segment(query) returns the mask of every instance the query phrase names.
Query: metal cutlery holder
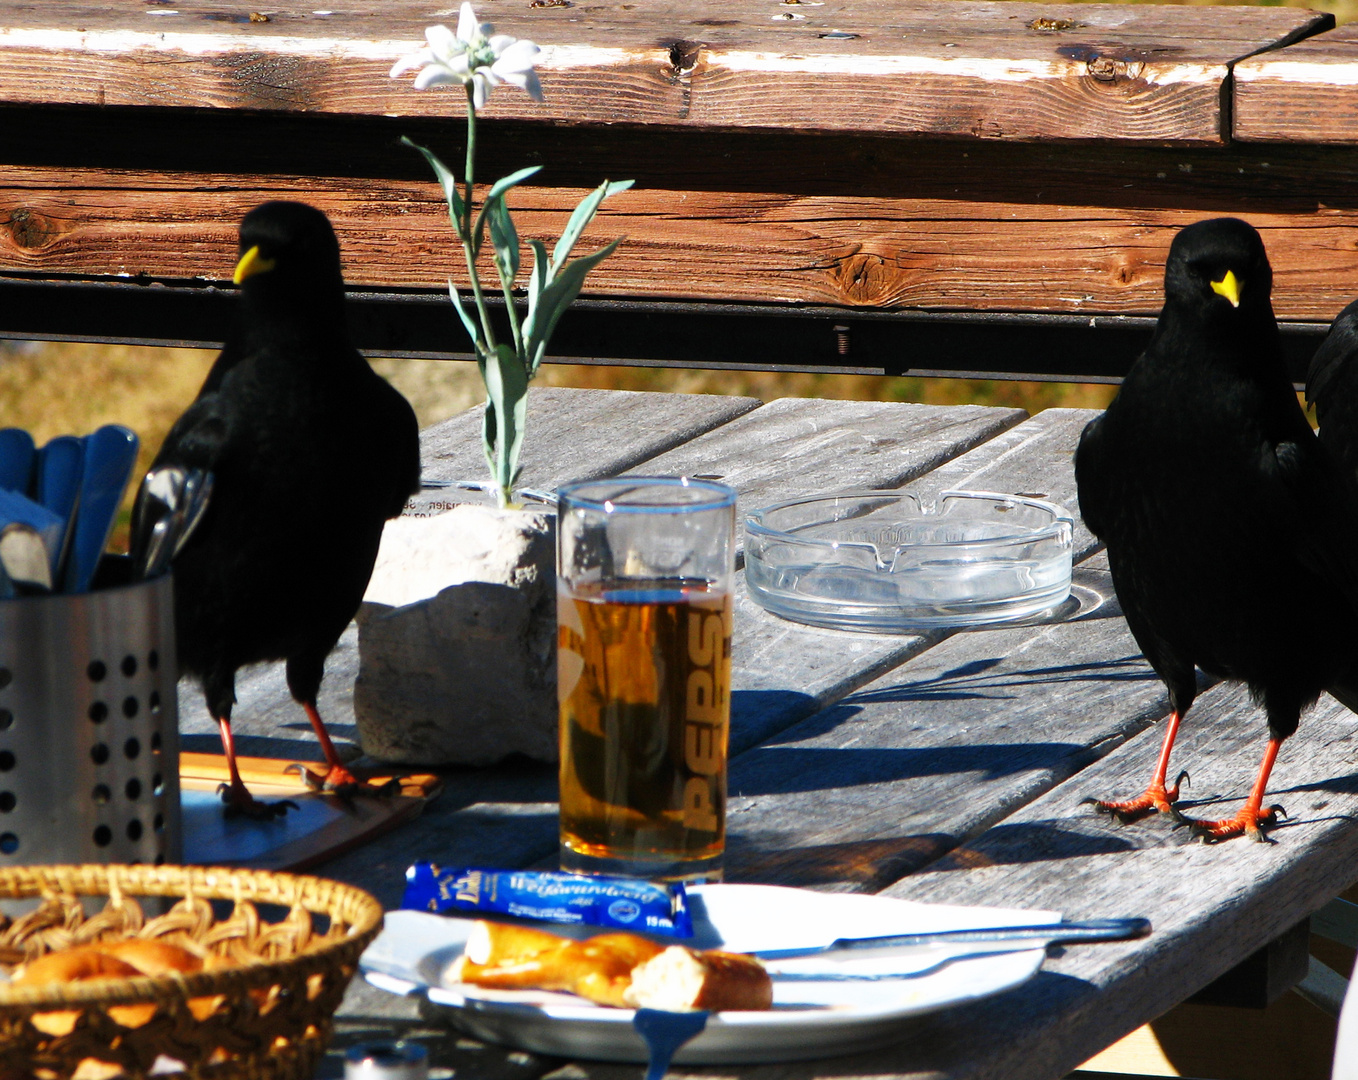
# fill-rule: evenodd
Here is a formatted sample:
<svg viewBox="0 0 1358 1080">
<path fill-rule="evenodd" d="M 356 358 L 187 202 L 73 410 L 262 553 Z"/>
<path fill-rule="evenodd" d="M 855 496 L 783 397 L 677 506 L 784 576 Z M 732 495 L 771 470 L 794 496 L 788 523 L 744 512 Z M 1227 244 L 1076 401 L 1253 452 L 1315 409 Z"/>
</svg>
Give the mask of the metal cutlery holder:
<svg viewBox="0 0 1358 1080">
<path fill-rule="evenodd" d="M 167 574 L 152 580 L 80 594 L 61 594 L 0 600 L 0 867 L 36 863 L 178 863 L 182 852 L 178 771 L 177 665 L 174 646 L 172 577 Z"/>
</svg>

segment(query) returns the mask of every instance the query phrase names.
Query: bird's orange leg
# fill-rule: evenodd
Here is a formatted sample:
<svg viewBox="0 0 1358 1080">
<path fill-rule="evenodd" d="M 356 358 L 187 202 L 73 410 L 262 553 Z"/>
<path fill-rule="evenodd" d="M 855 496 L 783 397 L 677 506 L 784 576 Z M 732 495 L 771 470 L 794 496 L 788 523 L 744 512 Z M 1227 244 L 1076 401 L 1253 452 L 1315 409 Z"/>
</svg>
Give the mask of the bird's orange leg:
<svg viewBox="0 0 1358 1080">
<path fill-rule="evenodd" d="M 241 816 L 265 820 L 284 815 L 289 808 L 297 810 L 297 804 L 289 800 L 283 800 L 273 803 L 265 803 L 255 799 L 245 786 L 241 777 L 236 758 L 233 735 L 229 719 L 218 718 L 219 728 L 229 771 L 230 782 L 219 786 L 219 793 L 226 808 L 226 817 Z"/>
<path fill-rule="evenodd" d="M 1286 817 L 1286 811 L 1279 805 L 1262 808 L 1267 784 L 1281 744 L 1281 739 L 1270 738 L 1253 788 L 1244 805 L 1235 817 L 1221 820 L 1203 820 L 1184 818 L 1194 835 L 1202 837 L 1207 843 L 1214 843 L 1244 835 L 1248 835 L 1257 841 L 1267 841 L 1263 828 L 1276 824 L 1280 817 Z"/>
<path fill-rule="evenodd" d="M 1093 805 L 1097 811 L 1111 815 L 1124 823 L 1129 823 L 1145 817 L 1154 812 L 1175 815 L 1174 803 L 1179 797 L 1181 783 L 1187 778 L 1187 772 L 1181 772 L 1172 787 L 1167 788 L 1165 783 L 1172 749 L 1178 732 L 1181 716 L 1175 710 L 1169 716 L 1159 758 L 1151 780 L 1144 794 L 1136 799 L 1121 801 L 1085 800 Z"/>
<path fill-rule="evenodd" d="M 324 776 L 319 776 L 303 766 L 297 766 L 305 782 L 315 790 L 327 791 L 346 796 L 359 792 L 370 794 L 388 794 L 390 786 L 380 788 L 359 780 L 342 763 L 314 702 L 304 701 L 302 705 L 317 736 L 324 754 L 326 771 Z"/>
</svg>

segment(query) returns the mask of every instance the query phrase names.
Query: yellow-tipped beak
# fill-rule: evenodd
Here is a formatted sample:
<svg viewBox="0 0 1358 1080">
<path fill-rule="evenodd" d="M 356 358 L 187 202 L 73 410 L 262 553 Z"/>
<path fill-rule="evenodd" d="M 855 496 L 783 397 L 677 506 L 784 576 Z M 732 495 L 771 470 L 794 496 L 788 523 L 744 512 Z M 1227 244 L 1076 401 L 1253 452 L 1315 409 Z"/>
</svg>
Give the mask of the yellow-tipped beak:
<svg viewBox="0 0 1358 1080">
<path fill-rule="evenodd" d="M 247 278 L 255 274 L 270 271 L 275 267 L 275 261 L 262 255 L 258 246 L 254 246 L 245 252 L 236 265 L 233 276 L 233 283 L 239 285 Z"/>
<path fill-rule="evenodd" d="M 1233 307 L 1238 307 L 1240 300 L 1240 283 L 1232 271 L 1228 270 L 1222 280 L 1211 282 L 1211 287 L 1214 292 L 1226 298 Z"/>
</svg>

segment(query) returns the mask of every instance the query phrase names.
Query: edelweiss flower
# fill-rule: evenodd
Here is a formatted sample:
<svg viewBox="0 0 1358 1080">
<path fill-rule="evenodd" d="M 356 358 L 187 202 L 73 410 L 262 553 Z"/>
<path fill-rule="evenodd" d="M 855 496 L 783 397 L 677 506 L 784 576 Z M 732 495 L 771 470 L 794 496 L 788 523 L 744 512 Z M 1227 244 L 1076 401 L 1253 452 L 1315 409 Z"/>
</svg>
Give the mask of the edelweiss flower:
<svg viewBox="0 0 1358 1080">
<path fill-rule="evenodd" d="M 503 83 L 515 84 L 539 102 L 543 99 L 539 78 L 533 68 L 540 47 L 528 40 L 493 34 L 493 25 L 478 22 L 470 3 L 465 1 L 461 7 L 457 33 L 453 34 L 446 26 L 439 25 L 426 28 L 426 48 L 399 60 L 390 71 L 391 78 L 418 68 L 414 84 L 417 89 L 446 84 L 473 85 L 473 106 L 478 110 L 484 107 L 493 87 Z"/>
</svg>

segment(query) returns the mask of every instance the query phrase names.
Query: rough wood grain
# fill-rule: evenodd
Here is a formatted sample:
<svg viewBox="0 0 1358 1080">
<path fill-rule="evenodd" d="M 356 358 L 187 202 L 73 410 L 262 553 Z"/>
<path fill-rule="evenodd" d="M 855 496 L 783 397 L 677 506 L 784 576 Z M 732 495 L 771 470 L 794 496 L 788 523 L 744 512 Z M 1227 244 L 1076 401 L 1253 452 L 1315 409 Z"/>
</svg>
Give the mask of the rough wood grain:
<svg viewBox="0 0 1358 1080">
<path fill-rule="evenodd" d="M 758 398 L 530 387 L 519 485 L 550 490 L 565 482 L 620 474 L 760 408 Z M 482 447 L 482 410 L 479 406 L 421 432 L 422 478 L 442 482 L 486 479 L 489 473 Z M 469 497 L 452 489 L 424 491 L 409 501 L 406 513 L 420 514 L 437 513 Z"/>
<path fill-rule="evenodd" d="M 1358 30 L 1349 24 L 1274 53 L 1265 53 L 1242 62 L 1236 68 L 1232 87 L 1234 116 L 1232 128 L 1233 137 L 1242 141 L 1353 145 L 1358 142 Z"/>
<path fill-rule="evenodd" d="M 874 892 L 994 825 L 1164 714 L 1164 688 L 1141 658 L 1116 605 L 1106 573 L 1086 571 L 1079 577 L 1083 611 L 1078 619 L 1042 626 L 963 632 L 952 637 L 737 759 L 731 769 L 727 871 L 730 879 Z"/>
<path fill-rule="evenodd" d="M 737 128 L 779 127 L 952 134 L 996 138 L 1090 138 L 1219 142 L 1222 138 L 1221 90 L 1231 61 L 1334 24 L 1330 15 L 1240 7 L 1227 15 L 1182 9 L 971 3 L 964 18 L 946 2 L 867 0 L 779 6 L 747 0 L 725 5 L 719 17 L 678 3 L 605 3 L 530 11 L 487 0 L 480 11 L 506 32 L 541 42 L 545 105 L 501 90 L 486 113 L 573 123 L 642 123 Z M 459 110 L 460 92 L 419 94 L 387 77 L 392 60 L 415 49 L 424 25 L 448 18 L 448 9 L 422 3 L 388 3 L 379 11 L 339 8 L 322 17 L 301 4 L 280 5 L 259 22 L 201 0 L 129 10 L 88 3 L 22 4 L 0 4 L 0 99 L 27 102 L 439 115 Z M 833 98 L 819 93 L 829 78 L 838 86 Z"/>
<path fill-rule="evenodd" d="M 919 404 L 784 398 L 645 462 L 637 471 L 708 477 L 730 485 L 738 491 L 737 520 L 756 507 L 810 494 L 852 488 L 895 488 L 976 447 L 1026 419 L 1025 411 L 969 405 L 944 407 Z"/>
<path fill-rule="evenodd" d="M 638 187 L 605 203 L 581 250 L 618 235 L 627 239 L 588 279 L 591 296 L 840 305 L 855 308 L 1154 314 L 1161 304 L 1164 259 L 1175 231 L 1196 219 L 1227 214 L 1245 217 L 1262 230 L 1275 268 L 1275 308 L 1284 319 L 1329 321 L 1358 291 L 1358 254 L 1352 242 L 1358 169 L 1350 152 L 1237 146 L 1221 151 L 1112 150 L 809 137 L 669 139 L 650 134 L 591 136 L 574 129 L 545 133 L 545 147 L 519 127 L 500 138 L 488 124 L 489 177 L 537 160 L 549 163 L 543 186 L 521 186 L 511 198 L 521 235 L 549 240 L 559 234 L 574 202 L 603 177 L 638 177 Z M 89 145 L 84 125 L 63 126 L 64 113 L 50 119 L 59 132 L 42 150 L 19 136 L 14 158 L 46 157 L 46 164 L 0 164 L 0 274 L 225 284 L 236 257 L 236 227 L 248 209 L 269 198 L 298 198 L 322 208 L 337 225 L 350 286 L 440 291 L 447 277 L 465 278 L 438 189 L 412 151 L 396 145 L 400 127 L 373 129 L 371 144 L 332 129 L 255 133 L 281 148 L 274 166 L 242 150 L 240 166 L 217 159 L 208 171 L 183 171 L 165 145 L 202 155 L 191 133 L 175 128 L 142 168 L 72 165 L 62 156 Z M 308 174 L 340 163 L 304 161 L 312 147 L 360 146 L 352 177 Z M 235 130 L 218 134 L 231 159 L 248 135 Z M 449 349 L 462 347 L 463 330 L 449 314 Z M 457 137 L 428 139 L 457 161 Z M 397 176 L 370 175 L 379 165 Z"/>
</svg>

